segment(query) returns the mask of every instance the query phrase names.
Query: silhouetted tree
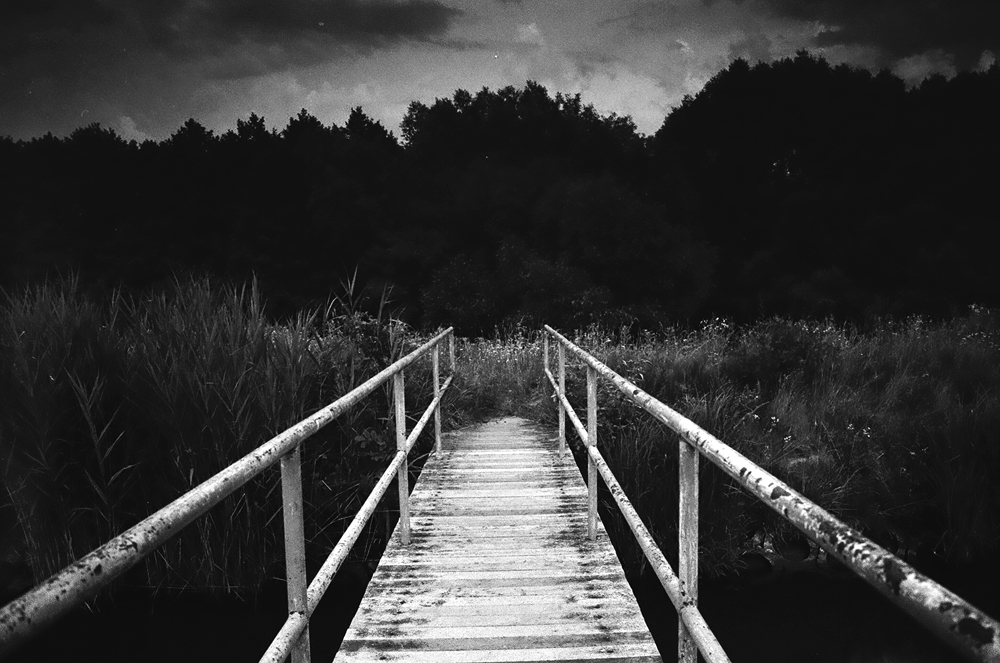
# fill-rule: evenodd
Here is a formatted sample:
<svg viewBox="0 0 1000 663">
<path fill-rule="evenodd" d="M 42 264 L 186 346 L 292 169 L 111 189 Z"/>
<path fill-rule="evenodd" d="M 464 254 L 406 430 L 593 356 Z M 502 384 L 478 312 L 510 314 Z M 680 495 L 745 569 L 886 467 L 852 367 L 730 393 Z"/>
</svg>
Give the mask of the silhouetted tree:
<svg viewBox="0 0 1000 663">
<path fill-rule="evenodd" d="M 207 273 L 237 281 L 256 275 L 275 312 L 281 314 L 328 297 L 357 268 L 360 281 L 392 286 L 396 312 L 414 323 L 454 323 L 478 335 L 511 318 L 575 325 L 605 319 L 643 324 L 717 314 L 746 318 L 777 313 L 861 317 L 874 313 L 945 313 L 969 303 L 1000 305 L 1000 265 L 992 254 L 1000 236 L 993 190 L 1000 174 L 1000 66 L 951 78 L 933 77 L 909 91 L 897 76 L 830 64 L 805 52 L 773 63 L 734 62 L 671 112 L 653 138 L 642 137 L 629 117 L 599 114 L 578 95 L 551 94 L 537 82 L 410 104 L 400 129 L 402 140 L 356 107 L 343 126 L 326 125 L 303 109 L 279 132 L 254 113 L 219 136 L 191 118 L 165 141 L 128 142 L 98 124 L 81 127 L 66 138 L 0 139 L 0 287 L 76 270 L 85 287 L 149 287 L 179 272 Z"/>
</svg>

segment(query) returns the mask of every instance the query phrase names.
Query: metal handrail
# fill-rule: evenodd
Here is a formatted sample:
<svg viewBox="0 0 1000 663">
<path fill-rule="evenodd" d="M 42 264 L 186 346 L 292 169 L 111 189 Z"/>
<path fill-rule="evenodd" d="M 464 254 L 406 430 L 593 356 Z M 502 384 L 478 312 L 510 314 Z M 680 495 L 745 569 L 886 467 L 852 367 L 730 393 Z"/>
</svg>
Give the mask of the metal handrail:
<svg viewBox="0 0 1000 663">
<path fill-rule="evenodd" d="M 0 608 L 0 658 L 10 653 L 34 635 L 97 594 L 103 588 L 212 507 L 266 469 L 281 461 L 289 617 L 262 660 L 281 661 L 291 654 L 293 663 L 309 662 L 310 656 L 307 632 L 308 620 L 395 474 L 399 483 L 401 528 L 409 534 L 407 454 L 433 414 L 435 421 L 435 450 L 440 451 L 440 404 L 455 372 L 455 348 L 453 328 L 448 328 L 342 397 L 279 434 L 131 528 L 51 576 L 24 595 Z M 307 587 L 305 567 L 300 459 L 301 442 L 351 408 L 392 377 L 394 381 L 397 452 L 392 462 L 313 580 Z M 403 370 L 428 352 L 432 352 L 434 397 L 410 434 L 406 435 Z M 448 338 L 452 375 L 439 386 L 439 343 Z"/>
<path fill-rule="evenodd" d="M 910 565 L 856 531 L 682 415 L 627 380 L 549 326 L 545 324 L 544 371 L 554 389 L 559 407 L 561 449 L 565 444 L 564 412 L 568 414 L 588 449 L 589 489 L 596 491 L 593 473 L 600 472 L 679 614 L 679 660 L 696 661 L 697 653 L 687 642 L 694 642 L 707 661 L 727 661 L 725 654 L 705 645 L 718 644 L 700 632 L 702 621 L 697 610 L 697 561 L 698 455 L 704 456 L 750 492 L 937 636 L 970 660 L 1000 663 L 1000 623 L 953 592 L 915 570 Z M 636 514 L 596 448 L 596 374 L 610 381 L 620 392 L 680 435 L 680 474 L 679 573 L 675 575 Z M 588 419 L 586 431 L 565 395 L 565 347 L 587 365 L 588 387 Z M 558 380 L 548 368 L 548 334 L 558 342 L 559 372 Z"/>
</svg>

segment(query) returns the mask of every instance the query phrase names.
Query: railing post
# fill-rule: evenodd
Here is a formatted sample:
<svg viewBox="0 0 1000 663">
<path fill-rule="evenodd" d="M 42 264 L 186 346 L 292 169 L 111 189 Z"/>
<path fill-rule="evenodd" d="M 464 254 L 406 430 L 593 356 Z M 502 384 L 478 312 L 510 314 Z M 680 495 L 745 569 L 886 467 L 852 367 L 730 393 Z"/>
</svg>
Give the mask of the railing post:
<svg viewBox="0 0 1000 663">
<path fill-rule="evenodd" d="M 300 613 L 304 615 L 308 612 L 307 590 L 308 582 L 306 567 L 301 470 L 301 442 L 281 458 L 281 472 L 285 550 L 287 605 L 289 615 Z M 308 624 L 291 652 L 291 663 L 309 663 L 311 659 Z"/>
<path fill-rule="evenodd" d="M 435 345 L 432 350 L 432 367 L 433 389 L 433 398 L 437 399 L 440 393 L 439 370 L 439 346 Z M 441 404 L 439 401 L 434 411 L 435 453 L 441 453 L 441 419 L 440 414 L 441 408 Z"/>
<path fill-rule="evenodd" d="M 588 364 L 587 369 L 587 389 L 588 415 L 587 419 L 588 435 L 587 446 L 597 446 L 597 377 L 596 370 Z M 588 536 L 591 541 L 596 540 L 597 526 L 597 472 L 596 465 L 588 450 Z"/>
<path fill-rule="evenodd" d="M 399 522 L 401 541 L 402 545 L 408 545 L 410 541 L 410 529 L 408 495 L 408 463 L 405 456 L 397 473 L 397 478 L 399 497 Z M 404 375 L 402 369 L 394 375 L 395 425 L 396 429 L 397 451 L 406 451 L 406 430 L 404 384 Z"/>
<path fill-rule="evenodd" d="M 549 339 L 547 334 L 543 334 L 543 368 L 548 370 L 549 366 Z"/>
<path fill-rule="evenodd" d="M 565 348 L 561 342 L 557 342 L 558 372 L 558 400 L 557 407 L 558 411 L 559 433 L 559 447 L 560 455 L 565 455 L 566 449 L 566 414 L 562 405 L 562 399 L 565 395 Z"/>
<path fill-rule="evenodd" d="M 681 587 L 695 606 L 698 600 L 699 500 L 699 453 L 683 439 L 679 439 L 679 529 L 679 552 L 678 575 L 681 582 Z M 698 652 L 696 644 L 683 622 L 678 620 L 678 662 L 683 663 L 697 663 Z"/>
<path fill-rule="evenodd" d="M 451 372 L 454 376 L 456 369 L 456 347 L 455 334 L 453 330 L 448 336 L 449 342 L 449 348 L 450 362 Z"/>
</svg>

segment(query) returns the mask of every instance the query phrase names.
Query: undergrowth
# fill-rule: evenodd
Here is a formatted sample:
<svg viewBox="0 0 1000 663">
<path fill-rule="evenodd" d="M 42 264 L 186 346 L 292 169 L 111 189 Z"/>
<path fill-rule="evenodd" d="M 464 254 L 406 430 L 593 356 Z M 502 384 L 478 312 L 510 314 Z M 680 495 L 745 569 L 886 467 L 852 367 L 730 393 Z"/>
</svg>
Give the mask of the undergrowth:
<svg viewBox="0 0 1000 663">
<path fill-rule="evenodd" d="M 341 301 L 278 324 L 267 319 L 257 288 L 218 287 L 198 280 L 176 284 L 173 292 L 133 300 L 117 295 L 98 303 L 80 293 L 72 281 L 42 285 L 6 297 L 0 309 L 0 461 L 3 469 L 0 507 L 4 560 L 21 559 L 35 583 L 144 518 L 252 450 L 277 433 L 338 398 L 424 340 L 394 319 L 363 314 Z M 279 471 L 275 465 L 160 547 L 126 577 L 126 582 L 157 587 L 252 591 L 273 576 L 284 577 Z M 387 385 L 305 442 L 303 456 L 306 533 L 312 568 L 332 548 L 395 451 L 395 433 L 389 416 L 390 390 Z M 384 537 L 396 508 L 390 494 L 352 554 L 363 559 Z M 406 370 L 408 403 L 425 405 L 430 399 L 430 369 L 424 360 Z"/>
<path fill-rule="evenodd" d="M 592 327 L 576 334 L 574 340 L 608 365 L 877 542 L 926 570 L 981 564 L 997 555 L 1000 538 L 1000 485 L 994 477 L 1000 468 L 1000 321 L 996 313 L 974 308 L 964 318 L 932 323 L 920 318 L 882 322 L 864 331 L 834 323 L 770 319 L 742 329 L 716 319 L 695 330 L 672 328 L 630 337 L 628 331 Z M 677 437 L 602 380 L 599 386 L 599 442 L 602 452 L 669 559 L 676 560 Z M 700 564 L 708 576 L 738 572 L 747 554 L 768 546 L 779 553 L 807 546 L 801 534 L 707 461 L 702 460 Z M 496 375 L 502 389 L 483 393 L 522 393 L 518 406 L 507 404 L 502 408 L 554 424 L 556 410 L 542 381 L 538 337 L 522 334 L 503 343 L 481 341 L 478 351 L 484 356 L 481 383 Z M 568 396 L 579 412 L 586 414 L 585 369 L 574 360 L 567 371 Z M 527 387 L 524 351 L 535 351 L 534 390 Z M 492 357 L 517 356 L 518 367 L 507 374 Z M 633 550 L 633 564 L 642 566 L 641 554 Z M 617 519 L 610 526 L 624 530 L 625 524 Z"/>
<path fill-rule="evenodd" d="M 176 284 L 174 291 L 134 300 L 117 295 L 98 303 L 79 293 L 71 280 L 7 294 L 0 308 L 0 528 L 0 560 L 24 559 L 36 582 L 150 514 L 297 421 L 339 397 L 428 338 L 383 315 L 364 315 L 350 297 L 280 324 L 268 319 L 256 288 L 216 287 L 203 280 Z M 639 334 L 591 326 L 572 339 L 614 369 L 879 543 L 920 565 L 975 565 L 996 555 L 1000 521 L 1000 322 L 996 313 L 977 309 L 947 322 L 887 321 L 865 330 L 830 323 L 772 319 L 741 329 L 718 319 L 694 329 L 669 328 Z M 192 587 L 251 591 L 283 572 L 278 469 L 272 467 L 131 570 L 125 581 L 155 587 Z M 388 384 L 312 437 L 303 449 L 308 555 L 313 570 L 332 548 L 395 451 Z M 554 427 L 555 405 L 541 369 L 542 337 L 515 323 L 486 339 L 457 339 L 457 375 L 442 407 L 446 429 L 502 415 L 520 415 Z M 676 561 L 677 437 L 603 381 L 599 385 L 599 445 L 607 461 L 669 560 Z M 709 576 L 738 571 L 748 551 L 801 545 L 801 535 L 705 460 L 701 461 L 701 569 Z M 351 555 L 356 560 L 377 558 L 396 517 L 392 489 Z M 409 417 L 417 417 L 432 393 L 429 362 L 421 360 L 405 371 Z M 579 361 L 568 361 L 567 396 L 585 414 L 585 372 Z M 418 468 L 430 445 L 426 433 L 412 459 Z M 608 526 L 630 540 L 612 506 Z M 635 549 L 625 561 L 634 571 L 644 563 Z M 449 373 L 447 352 L 442 352 L 442 376 Z"/>
</svg>

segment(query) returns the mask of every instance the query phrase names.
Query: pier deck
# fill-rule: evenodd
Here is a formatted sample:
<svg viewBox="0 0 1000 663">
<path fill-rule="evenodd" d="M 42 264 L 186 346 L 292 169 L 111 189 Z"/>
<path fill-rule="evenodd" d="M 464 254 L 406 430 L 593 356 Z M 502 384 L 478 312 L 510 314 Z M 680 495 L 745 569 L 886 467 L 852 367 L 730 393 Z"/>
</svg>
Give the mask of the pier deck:
<svg viewBox="0 0 1000 663">
<path fill-rule="evenodd" d="M 587 489 L 569 451 L 561 457 L 556 443 L 521 419 L 506 418 L 445 436 L 441 454 L 430 456 L 410 497 L 412 543 L 403 547 L 397 526 L 335 660 L 339 662 L 396 661 L 432 662 L 553 661 L 557 660 L 653 662 L 661 660 L 603 525 L 599 522 L 597 541 L 587 539 Z"/>
</svg>

